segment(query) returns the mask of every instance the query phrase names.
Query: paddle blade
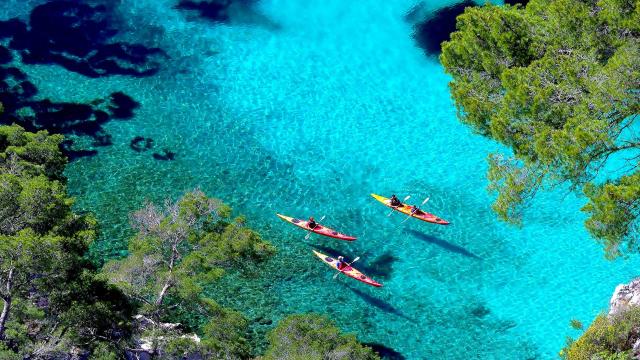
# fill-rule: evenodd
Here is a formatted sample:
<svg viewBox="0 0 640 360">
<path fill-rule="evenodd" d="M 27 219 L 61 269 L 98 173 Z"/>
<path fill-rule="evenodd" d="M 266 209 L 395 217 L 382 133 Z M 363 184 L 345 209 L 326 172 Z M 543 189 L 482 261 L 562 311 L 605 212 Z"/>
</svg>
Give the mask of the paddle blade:
<svg viewBox="0 0 640 360">
<path fill-rule="evenodd" d="M 348 264 L 353 264 L 354 263 L 360 259 L 360 257 L 356 257 L 351 263 Z"/>
<path fill-rule="evenodd" d="M 320 218 L 319 222 L 325 219 L 326 216 L 324 215 Z"/>
<path fill-rule="evenodd" d="M 410 197 L 411 199 L 411 195 L 407 195 L 404 199 L 403 201 L 407 201 Z"/>
<path fill-rule="evenodd" d="M 430 198 L 428 197 L 422 202 L 422 206 L 423 205 L 428 202 Z"/>
<path fill-rule="evenodd" d="M 304 239 L 306 240 L 310 238 L 311 233 L 309 233 L 311 232 L 307 233 Z"/>
</svg>

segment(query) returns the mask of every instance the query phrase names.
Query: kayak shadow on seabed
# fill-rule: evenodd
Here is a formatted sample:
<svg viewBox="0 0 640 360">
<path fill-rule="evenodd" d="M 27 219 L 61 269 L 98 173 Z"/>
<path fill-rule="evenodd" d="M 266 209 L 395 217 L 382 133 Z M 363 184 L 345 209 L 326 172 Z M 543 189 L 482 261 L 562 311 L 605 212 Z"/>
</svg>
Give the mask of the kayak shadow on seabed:
<svg viewBox="0 0 640 360">
<path fill-rule="evenodd" d="M 351 291 L 358 296 L 368 304 L 379 309 L 391 314 L 398 316 L 415 323 L 415 319 L 409 317 L 396 308 L 392 305 L 378 298 L 368 294 L 365 292 L 349 285 L 342 284 Z"/>
<path fill-rule="evenodd" d="M 411 229 L 404 229 L 404 231 L 414 237 L 429 243 L 439 246 L 444 249 L 461 255 L 479 260 L 482 260 L 482 258 L 474 254 L 463 247 L 438 238 L 434 236 L 415 230 Z"/>
</svg>

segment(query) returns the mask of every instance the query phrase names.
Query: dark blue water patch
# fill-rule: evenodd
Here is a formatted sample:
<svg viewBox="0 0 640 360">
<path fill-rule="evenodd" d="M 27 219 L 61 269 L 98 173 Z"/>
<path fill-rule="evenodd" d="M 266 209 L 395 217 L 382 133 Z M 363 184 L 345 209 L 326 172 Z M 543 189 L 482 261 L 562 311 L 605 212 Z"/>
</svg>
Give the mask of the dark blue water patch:
<svg viewBox="0 0 640 360">
<path fill-rule="evenodd" d="M 13 57 L 10 51 L 6 47 L 2 46 L 0 46 L 0 64 L 6 64 L 12 61 L 13 59 Z"/>
<path fill-rule="evenodd" d="M 138 102 L 123 92 L 114 92 L 106 98 L 100 98 L 87 103 L 63 102 L 54 102 L 48 99 L 35 99 L 38 89 L 19 68 L 12 66 L 0 66 L 0 101 L 3 105 L 3 112 L 0 116 L 0 123 L 5 124 L 15 123 L 30 131 L 46 130 L 52 133 L 57 133 L 66 135 L 87 136 L 91 138 L 93 146 L 107 146 L 112 144 L 111 135 L 106 132 L 103 127 L 107 122 L 116 119 L 124 120 L 132 118 L 135 110 L 140 106 Z M 97 151 L 88 149 L 76 149 L 71 142 L 61 147 L 71 159 L 95 155 Z"/>
<path fill-rule="evenodd" d="M 441 42 L 450 40 L 450 34 L 456 30 L 456 20 L 457 16 L 463 13 L 465 8 L 471 6 L 475 6 L 474 2 L 470 0 L 466 0 L 454 5 L 442 8 L 438 10 L 415 23 L 414 28 L 413 36 L 417 43 L 425 52 L 428 56 L 440 54 L 441 48 Z M 405 15 L 405 19 L 411 20 L 415 20 L 421 16 L 419 14 L 424 13 L 424 5 L 418 5 L 413 8 Z"/>
<path fill-rule="evenodd" d="M 376 343 L 364 343 L 363 345 L 369 347 L 374 351 L 384 360 L 404 360 L 407 358 L 399 352 L 393 349 L 382 344 Z"/>
<path fill-rule="evenodd" d="M 448 251 L 478 260 L 482 260 L 482 258 L 474 254 L 468 250 L 463 247 L 447 241 L 425 233 L 416 230 L 410 229 L 405 229 L 405 232 L 413 236 L 413 237 L 424 241 L 438 246 Z"/>
<path fill-rule="evenodd" d="M 379 298 L 369 294 L 355 287 L 350 286 L 345 284 L 344 286 L 350 290 L 368 304 L 387 313 L 400 317 L 410 321 L 415 322 L 415 320 L 409 317 L 403 313 L 398 309 L 391 304 Z"/>
<path fill-rule="evenodd" d="M 179 10 L 197 12 L 200 18 L 219 23 L 235 23 L 249 25 L 258 26 L 272 30 L 279 30 L 280 26 L 266 16 L 256 11 L 253 6 L 258 0 L 212 0 L 204 1 L 182 0 L 174 7 Z"/>
<path fill-rule="evenodd" d="M 0 123 L 8 124 L 15 123 L 30 131 L 47 130 L 52 133 L 57 133 L 66 135 L 87 136 L 91 138 L 94 146 L 107 146 L 112 144 L 111 137 L 103 128 L 104 124 L 113 119 L 124 119 L 132 117 L 135 101 L 123 93 L 114 93 L 106 99 L 96 99 L 90 103 L 54 102 L 48 99 L 34 100 L 33 98 L 38 92 L 36 86 L 26 79 L 26 75 L 18 69 L 13 67 L 8 68 L 0 67 L 0 101 L 5 109 L 0 116 Z M 63 148 L 72 159 L 88 156 L 96 153 L 93 151 L 84 151 L 80 149 L 73 149 L 70 143 Z"/>
<path fill-rule="evenodd" d="M 132 98 L 121 91 L 110 94 L 111 103 L 108 107 L 112 117 L 118 119 L 131 119 L 134 115 L 134 110 L 140 107 L 140 103 L 136 101 Z"/>
<path fill-rule="evenodd" d="M 31 12 L 28 25 L 17 19 L 0 22 L 0 38 L 11 38 L 9 45 L 11 49 L 19 51 L 24 64 L 57 64 L 69 70 L 94 78 L 118 74 L 139 77 L 150 76 L 157 73 L 163 60 L 167 57 L 164 51 L 158 48 L 147 47 L 141 44 L 133 44 L 121 42 L 108 42 L 118 31 L 110 26 L 108 8 L 102 5 L 94 6 L 74 1 L 51 1 L 36 7 Z"/>
<path fill-rule="evenodd" d="M 181 10 L 197 11 L 201 17 L 218 22 L 226 22 L 229 20 L 228 9 L 232 2 L 233 1 L 227 0 L 194 1 L 188 0 L 181 0 L 174 8 Z"/>
</svg>

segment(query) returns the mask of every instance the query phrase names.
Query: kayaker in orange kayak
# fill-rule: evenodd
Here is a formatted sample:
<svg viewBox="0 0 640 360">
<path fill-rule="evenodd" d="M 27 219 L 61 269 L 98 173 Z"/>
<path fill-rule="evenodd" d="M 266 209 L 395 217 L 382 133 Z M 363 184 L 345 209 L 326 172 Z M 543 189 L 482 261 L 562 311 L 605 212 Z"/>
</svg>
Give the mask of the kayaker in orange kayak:
<svg viewBox="0 0 640 360">
<path fill-rule="evenodd" d="M 397 198 L 395 194 L 393 194 L 390 199 L 390 204 L 391 206 L 396 207 L 401 206 L 402 204 L 398 198 Z"/>
<path fill-rule="evenodd" d="M 419 215 L 423 213 L 416 205 L 412 205 L 411 208 L 410 213 L 411 211 L 411 215 Z"/>
<path fill-rule="evenodd" d="M 314 217 L 310 215 L 308 223 L 308 227 L 311 229 L 315 229 L 317 227 L 317 223 L 315 221 Z"/>
</svg>

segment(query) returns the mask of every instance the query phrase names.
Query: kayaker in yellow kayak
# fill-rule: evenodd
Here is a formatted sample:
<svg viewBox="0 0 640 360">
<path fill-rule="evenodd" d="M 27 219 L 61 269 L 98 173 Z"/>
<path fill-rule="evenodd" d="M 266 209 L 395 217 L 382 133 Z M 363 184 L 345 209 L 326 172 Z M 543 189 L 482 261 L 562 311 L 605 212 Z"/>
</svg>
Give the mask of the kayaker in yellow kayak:
<svg viewBox="0 0 640 360">
<path fill-rule="evenodd" d="M 338 270 L 342 270 L 346 265 L 345 261 L 343 256 L 338 256 L 337 261 L 338 261 L 337 266 Z"/>
<path fill-rule="evenodd" d="M 315 229 L 317 226 L 317 222 L 316 224 L 315 220 L 313 216 L 310 216 L 309 219 L 308 224 L 307 224 L 310 229 Z"/>
<path fill-rule="evenodd" d="M 390 199 L 390 204 L 391 206 L 396 207 L 401 206 L 402 204 L 398 198 L 397 198 L 395 194 L 393 194 Z"/>
</svg>

